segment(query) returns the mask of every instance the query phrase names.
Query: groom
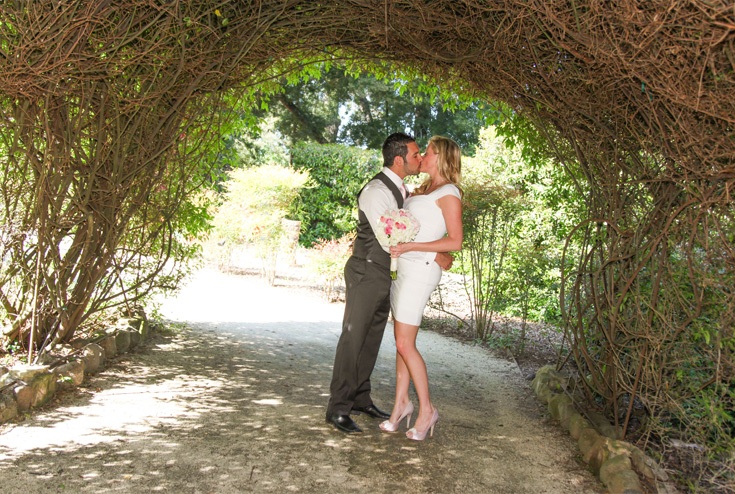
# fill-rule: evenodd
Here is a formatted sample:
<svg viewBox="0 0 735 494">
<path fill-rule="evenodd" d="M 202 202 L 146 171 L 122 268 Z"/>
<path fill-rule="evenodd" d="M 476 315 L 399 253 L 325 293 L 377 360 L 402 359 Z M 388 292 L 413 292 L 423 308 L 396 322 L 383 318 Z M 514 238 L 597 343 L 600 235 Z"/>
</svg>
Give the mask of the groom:
<svg viewBox="0 0 735 494">
<path fill-rule="evenodd" d="M 382 148 L 384 169 L 366 184 L 358 195 L 358 227 L 352 255 L 347 262 L 345 268 L 346 302 L 341 335 L 337 346 L 326 416 L 326 421 L 344 433 L 361 433 L 361 428 L 350 418 L 350 413 L 363 413 L 373 418 L 389 419 L 390 414 L 379 409 L 372 401 L 370 377 L 376 361 L 390 309 L 390 254 L 378 242 L 374 233 L 378 218 L 387 210 L 401 208 L 406 194 L 403 180 L 407 175 L 418 175 L 422 157 L 418 146 L 413 137 L 402 133 L 393 133 L 385 141 Z M 438 253 L 435 260 L 444 269 L 451 267 L 452 257 L 445 253 Z"/>
</svg>

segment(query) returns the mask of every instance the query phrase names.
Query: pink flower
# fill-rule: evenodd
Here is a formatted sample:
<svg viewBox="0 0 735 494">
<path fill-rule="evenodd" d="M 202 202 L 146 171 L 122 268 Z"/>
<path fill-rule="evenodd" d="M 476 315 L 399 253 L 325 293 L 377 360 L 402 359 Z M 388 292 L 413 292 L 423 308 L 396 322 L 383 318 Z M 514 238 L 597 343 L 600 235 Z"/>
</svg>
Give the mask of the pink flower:
<svg viewBox="0 0 735 494">
<path fill-rule="evenodd" d="M 415 218 L 409 211 L 400 209 L 389 210 L 379 217 L 380 228 L 376 230 L 376 235 L 381 245 L 388 246 L 393 246 L 403 242 L 407 242 L 413 240 L 419 229 L 418 221 Z"/>
<path fill-rule="evenodd" d="M 375 230 L 376 237 L 382 246 L 394 246 L 400 243 L 412 241 L 419 230 L 420 226 L 417 220 L 409 211 L 401 209 L 397 210 L 389 210 L 379 217 L 379 223 L 381 227 Z M 396 279 L 397 275 L 397 258 L 391 257 L 390 275 L 391 279 Z"/>
</svg>

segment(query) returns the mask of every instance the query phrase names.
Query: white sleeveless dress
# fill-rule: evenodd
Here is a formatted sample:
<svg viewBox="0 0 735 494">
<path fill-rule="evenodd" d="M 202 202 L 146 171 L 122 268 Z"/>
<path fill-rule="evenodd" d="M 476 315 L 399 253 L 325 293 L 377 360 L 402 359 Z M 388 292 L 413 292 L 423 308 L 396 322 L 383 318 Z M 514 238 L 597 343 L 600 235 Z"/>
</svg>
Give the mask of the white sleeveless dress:
<svg viewBox="0 0 735 494">
<path fill-rule="evenodd" d="M 428 256 L 423 252 L 407 252 L 398 258 L 397 279 L 393 281 L 391 289 L 391 308 L 394 320 L 404 323 L 418 326 L 421 322 L 424 310 L 431 294 L 441 280 L 442 268 L 435 262 L 426 260 L 434 256 Z M 447 184 L 428 194 L 422 195 L 410 196 L 404 204 L 404 208 L 409 210 L 419 222 L 421 228 L 413 242 L 427 242 L 437 240 L 445 236 L 447 232 L 446 226 L 442 212 L 437 204 L 437 200 L 449 194 L 461 199 L 460 191 L 454 184 Z"/>
</svg>

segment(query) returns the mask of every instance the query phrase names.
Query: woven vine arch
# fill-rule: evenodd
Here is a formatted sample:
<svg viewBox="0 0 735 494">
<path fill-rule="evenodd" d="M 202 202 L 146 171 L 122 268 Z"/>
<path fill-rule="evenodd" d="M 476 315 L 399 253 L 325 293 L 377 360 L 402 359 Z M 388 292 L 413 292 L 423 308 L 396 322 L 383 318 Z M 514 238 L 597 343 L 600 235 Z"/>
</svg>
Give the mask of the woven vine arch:
<svg viewBox="0 0 735 494">
<path fill-rule="evenodd" d="M 0 93 L 7 108 L 3 124 L 23 127 L 19 140 L 43 140 L 50 151 L 30 159 L 39 170 L 51 165 L 55 174 L 75 165 L 88 126 L 110 127 L 93 120 L 108 111 L 117 112 L 115 121 L 138 122 L 134 127 L 140 135 L 119 144 L 111 138 L 108 147 L 127 146 L 114 156 L 128 156 L 125 176 L 114 190 L 139 190 L 156 184 L 131 182 L 135 176 L 156 176 L 161 157 L 176 140 L 188 105 L 226 88 L 257 85 L 293 67 L 299 60 L 346 56 L 402 64 L 429 75 L 446 87 L 505 104 L 534 123 L 547 140 L 548 154 L 577 179 L 587 196 L 588 219 L 576 231 L 585 247 L 565 268 L 562 299 L 566 329 L 573 343 L 573 354 L 589 388 L 625 427 L 637 398 L 652 413 L 674 413 L 679 403 L 708 388 L 735 407 L 727 391 L 734 379 L 732 337 L 735 324 L 735 264 L 732 189 L 735 178 L 735 6 L 726 0 L 620 0 L 613 2 L 598 0 L 271 0 L 113 0 L 40 2 L 7 0 L 2 7 L 5 18 L 0 20 Z M 697 371 L 696 382 L 683 382 L 675 371 L 684 365 Z M 71 100 L 88 112 L 66 112 Z M 102 216 L 93 220 L 96 227 L 115 222 Z M 157 142 L 154 150 L 139 149 L 143 142 Z M 76 135 L 67 129 L 79 124 Z"/>
</svg>

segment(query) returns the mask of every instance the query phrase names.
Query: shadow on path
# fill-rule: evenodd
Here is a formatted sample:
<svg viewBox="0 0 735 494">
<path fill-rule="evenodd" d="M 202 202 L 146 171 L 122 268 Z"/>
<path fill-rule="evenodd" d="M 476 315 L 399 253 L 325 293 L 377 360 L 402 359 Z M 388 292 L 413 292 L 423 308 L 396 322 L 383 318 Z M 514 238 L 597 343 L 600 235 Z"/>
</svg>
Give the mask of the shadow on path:
<svg viewBox="0 0 735 494">
<path fill-rule="evenodd" d="M 313 294 L 266 286 L 258 279 L 227 275 L 204 270 L 175 298 L 164 302 L 162 314 L 173 321 L 187 321 L 178 331 L 160 333 L 140 351 L 120 358 L 77 391 L 63 394 L 56 404 L 0 431 L 0 475 L 3 493 L 68 492 L 179 492 L 190 493 L 291 492 L 526 493 L 598 493 L 603 491 L 594 477 L 575 461 L 575 443 L 546 418 L 514 364 L 491 356 L 486 351 L 426 331 L 419 334 L 419 345 L 429 366 L 433 397 L 441 415 L 434 437 L 420 443 L 407 440 L 403 434 L 381 434 L 377 422 L 363 416 L 355 418 L 366 431 L 360 436 L 344 436 L 323 422 L 332 362 L 340 327 L 342 304 L 327 304 Z M 380 406 L 391 408 L 395 349 L 389 325 L 374 376 L 374 399 Z"/>
</svg>

